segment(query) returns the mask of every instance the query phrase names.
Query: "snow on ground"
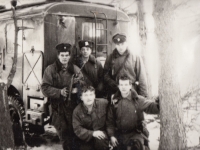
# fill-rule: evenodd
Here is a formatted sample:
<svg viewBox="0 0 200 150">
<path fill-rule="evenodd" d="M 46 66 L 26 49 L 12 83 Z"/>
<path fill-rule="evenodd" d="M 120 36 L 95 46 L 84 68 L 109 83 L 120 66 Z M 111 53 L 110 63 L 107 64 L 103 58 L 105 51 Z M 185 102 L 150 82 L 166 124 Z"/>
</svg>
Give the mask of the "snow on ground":
<svg viewBox="0 0 200 150">
<path fill-rule="evenodd" d="M 150 149 L 153 150 L 157 150 L 158 148 L 160 136 L 160 125 L 159 120 L 155 119 L 156 117 L 157 119 L 157 115 L 145 115 L 145 117 L 147 124 L 147 129 L 148 129 L 150 133 L 149 138 L 150 144 L 149 142 L 150 146 Z"/>
<path fill-rule="evenodd" d="M 184 115 L 183 120 L 186 126 L 186 133 L 187 141 L 187 145 L 190 150 L 200 150 L 200 105 L 199 92 L 193 93 L 190 97 L 183 101 L 183 107 Z M 150 146 L 151 150 L 157 150 L 158 148 L 160 136 L 160 127 L 159 120 L 155 119 L 157 118 L 157 115 L 145 115 L 146 121 L 147 123 L 147 127 L 150 133 L 150 138 L 149 136 L 150 142 Z"/>
<path fill-rule="evenodd" d="M 184 122 L 186 126 L 187 145 L 189 148 L 189 150 L 200 150 L 200 108 L 199 103 L 200 99 L 197 98 L 197 96 L 194 96 L 189 98 L 183 102 L 184 116 Z M 54 127 L 46 124 L 45 129 L 46 133 L 42 135 L 43 142 L 37 147 L 28 147 L 28 150 L 59 150 L 63 149 L 56 135 L 56 132 Z M 145 114 L 145 118 L 147 123 L 147 127 L 150 133 L 149 139 L 150 141 L 150 146 L 151 150 L 157 150 L 159 145 L 160 133 L 160 120 L 158 119 L 158 115 L 149 115 Z"/>
<path fill-rule="evenodd" d="M 62 146 L 61 143 L 60 143 L 56 133 L 56 131 L 54 127 L 49 125 L 46 125 L 45 128 L 45 133 L 41 136 L 43 141 L 41 144 L 41 145 L 33 147 L 28 147 L 27 150 L 62 150 Z"/>
</svg>

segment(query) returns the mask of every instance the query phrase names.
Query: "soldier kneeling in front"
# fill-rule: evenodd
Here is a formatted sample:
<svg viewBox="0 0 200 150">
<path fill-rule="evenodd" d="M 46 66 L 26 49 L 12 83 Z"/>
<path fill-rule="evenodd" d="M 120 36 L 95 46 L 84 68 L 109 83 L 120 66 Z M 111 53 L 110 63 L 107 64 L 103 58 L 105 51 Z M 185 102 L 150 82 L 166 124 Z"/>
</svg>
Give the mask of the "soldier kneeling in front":
<svg viewBox="0 0 200 150">
<path fill-rule="evenodd" d="M 144 121 L 143 111 L 147 113 L 154 114 L 158 114 L 159 112 L 159 104 L 155 102 L 147 100 L 143 97 L 138 95 L 137 94 L 133 89 L 132 91 L 132 83 L 130 79 L 129 79 L 127 75 L 121 75 L 118 81 L 118 85 L 119 91 L 112 96 L 111 104 L 108 111 L 108 115 L 106 123 L 107 128 L 107 132 L 110 138 L 111 143 L 114 148 L 114 149 L 121 150 L 145 150 L 146 148 L 144 143 L 147 138 L 145 134 L 143 132 L 142 125 L 143 119 Z"/>
<path fill-rule="evenodd" d="M 107 111 L 108 101 L 104 99 L 96 99 L 95 96 L 95 89 L 91 86 L 83 86 L 81 89 L 81 94 L 80 92 L 82 102 L 76 107 L 73 113 L 73 128 L 75 133 L 80 140 L 81 140 L 80 145 L 80 150 L 109 150 L 108 137 L 106 133 L 106 126 L 105 128 L 106 121 L 106 117 Z"/>
</svg>

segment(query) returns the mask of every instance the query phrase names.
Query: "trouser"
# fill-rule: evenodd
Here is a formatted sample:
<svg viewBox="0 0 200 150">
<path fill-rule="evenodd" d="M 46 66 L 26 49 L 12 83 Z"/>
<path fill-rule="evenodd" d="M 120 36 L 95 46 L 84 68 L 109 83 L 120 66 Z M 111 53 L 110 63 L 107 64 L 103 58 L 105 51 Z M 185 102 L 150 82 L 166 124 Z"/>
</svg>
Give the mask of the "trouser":
<svg viewBox="0 0 200 150">
<path fill-rule="evenodd" d="M 72 123 L 71 120 L 72 114 L 70 113 L 66 115 L 67 114 L 61 114 L 59 115 L 55 113 L 53 113 L 52 118 L 52 126 L 53 124 L 56 130 L 63 147 L 63 150 L 78 150 L 79 143 L 78 145 L 78 139 L 75 135 L 73 131 Z"/>
<path fill-rule="evenodd" d="M 79 143 L 77 137 L 73 134 L 75 133 L 70 133 L 69 130 L 64 127 L 63 128 L 57 129 L 56 130 L 60 140 L 62 144 L 63 150 L 78 150 L 79 148 Z"/>
<path fill-rule="evenodd" d="M 113 149 L 115 150 L 128 150 L 126 149 L 131 150 L 145 150 L 144 141 L 143 137 L 135 132 L 130 132 L 132 133 L 117 133 L 116 136 L 117 139 L 119 144 L 116 148 Z"/>
<path fill-rule="evenodd" d="M 80 146 L 80 150 L 109 150 L 109 143 L 107 137 L 106 139 L 102 139 L 100 140 L 96 138 L 94 138 L 88 142 L 82 141 L 81 142 Z"/>
</svg>

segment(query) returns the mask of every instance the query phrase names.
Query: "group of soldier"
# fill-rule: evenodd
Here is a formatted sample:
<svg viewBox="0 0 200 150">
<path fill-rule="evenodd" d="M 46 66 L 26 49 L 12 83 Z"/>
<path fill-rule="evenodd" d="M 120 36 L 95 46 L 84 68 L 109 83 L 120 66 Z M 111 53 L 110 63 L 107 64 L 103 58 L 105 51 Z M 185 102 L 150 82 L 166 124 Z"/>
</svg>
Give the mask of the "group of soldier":
<svg viewBox="0 0 200 150">
<path fill-rule="evenodd" d="M 104 67 L 103 69 L 101 62 L 92 55 L 93 42 L 83 40 L 79 41 L 80 55 L 75 57 L 71 55 L 72 46 L 68 43 L 62 43 L 57 45 L 56 47 L 58 59 L 52 64 L 47 67 L 44 73 L 42 87 L 42 91 L 45 96 L 49 98 L 52 110 L 51 119 L 50 123 L 54 126 L 65 150 L 107 150 L 111 149 L 124 150 L 144 150 L 149 148 L 148 143 L 148 132 L 143 124 L 144 118 L 143 112 L 155 114 L 159 113 L 159 103 L 154 101 L 147 100 L 147 88 L 145 72 L 141 58 L 132 54 L 128 48 L 127 39 L 126 35 L 122 33 L 119 33 L 113 36 L 112 40 L 115 44 L 115 48 L 111 54 L 107 56 Z"/>
</svg>

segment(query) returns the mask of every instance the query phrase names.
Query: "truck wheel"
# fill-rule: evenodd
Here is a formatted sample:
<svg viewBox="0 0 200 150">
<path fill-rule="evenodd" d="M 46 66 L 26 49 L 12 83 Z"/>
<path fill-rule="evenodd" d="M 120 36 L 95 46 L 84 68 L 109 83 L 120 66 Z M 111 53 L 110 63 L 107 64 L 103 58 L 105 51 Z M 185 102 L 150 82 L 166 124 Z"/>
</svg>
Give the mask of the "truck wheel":
<svg viewBox="0 0 200 150">
<path fill-rule="evenodd" d="M 18 146 L 25 145 L 24 140 L 24 138 L 22 126 L 23 123 L 22 122 L 25 116 L 25 110 L 24 108 L 17 98 L 18 97 L 8 96 L 9 107 L 10 115 L 11 120 L 13 124 L 12 125 L 14 137 L 15 146 Z"/>
<path fill-rule="evenodd" d="M 44 129 L 43 127 L 31 125 L 30 123 L 25 122 L 25 110 L 22 104 L 18 98 L 19 97 L 12 96 L 8 96 L 9 106 L 9 108 L 11 120 L 13 124 L 12 125 L 14 137 L 15 147 L 24 146 L 26 147 L 27 145 L 32 147 L 41 145 L 42 140 L 38 134 L 39 130 L 41 132 L 39 133 L 44 133 Z"/>
</svg>

